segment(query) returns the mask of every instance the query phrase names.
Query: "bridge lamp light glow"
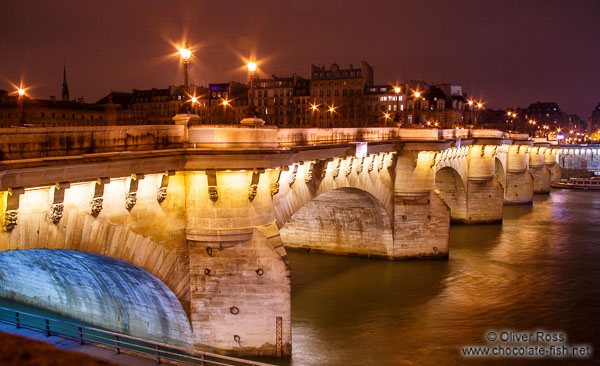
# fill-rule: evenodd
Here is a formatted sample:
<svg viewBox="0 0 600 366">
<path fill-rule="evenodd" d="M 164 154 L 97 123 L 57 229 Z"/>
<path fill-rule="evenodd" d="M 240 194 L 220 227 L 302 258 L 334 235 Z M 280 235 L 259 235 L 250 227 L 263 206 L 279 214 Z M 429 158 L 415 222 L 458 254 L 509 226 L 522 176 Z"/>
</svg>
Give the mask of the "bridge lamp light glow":
<svg viewBox="0 0 600 366">
<path fill-rule="evenodd" d="M 318 105 L 316 104 L 311 104 L 310 110 L 311 109 L 313 110 L 311 111 L 316 111 L 318 109 Z"/>
<path fill-rule="evenodd" d="M 384 116 L 386 120 L 390 118 L 391 118 L 390 115 L 391 114 L 385 113 L 384 112 Z"/>
<path fill-rule="evenodd" d="M 395 88 L 394 86 L 394 91 L 397 95 L 398 94 L 401 92 L 401 88 L 397 86 Z"/>
<path fill-rule="evenodd" d="M 225 100 L 222 101 L 222 105 L 225 107 L 227 107 L 229 105 L 229 101 L 225 99 Z"/>
<path fill-rule="evenodd" d="M 483 108 L 483 103 L 479 102 L 477 105 L 478 110 L 479 109 Z"/>
<path fill-rule="evenodd" d="M 334 113 L 336 108 L 334 106 L 330 106 L 328 110 L 330 111 L 328 112 Z"/>
<path fill-rule="evenodd" d="M 257 64 L 254 62 L 248 62 L 247 65 L 248 70 L 251 72 L 255 72 L 257 67 Z"/>
<path fill-rule="evenodd" d="M 471 106 L 475 103 L 471 100 L 468 101 L 469 106 Z"/>
<path fill-rule="evenodd" d="M 184 61 L 185 62 L 189 61 L 190 57 L 191 59 L 192 52 L 190 49 L 184 46 L 183 45 L 180 49 L 179 47 L 179 53 L 181 57 Z"/>
<path fill-rule="evenodd" d="M 24 96 L 25 92 L 26 91 L 22 88 L 18 88 L 17 92 L 20 97 Z"/>
<path fill-rule="evenodd" d="M 417 91 L 416 91 L 414 93 L 415 98 L 417 98 L 417 99 L 421 97 L 421 92 Z"/>
<path fill-rule="evenodd" d="M 192 97 L 191 100 L 192 104 L 193 104 L 197 103 L 197 99 L 198 101 L 197 97 Z"/>
</svg>

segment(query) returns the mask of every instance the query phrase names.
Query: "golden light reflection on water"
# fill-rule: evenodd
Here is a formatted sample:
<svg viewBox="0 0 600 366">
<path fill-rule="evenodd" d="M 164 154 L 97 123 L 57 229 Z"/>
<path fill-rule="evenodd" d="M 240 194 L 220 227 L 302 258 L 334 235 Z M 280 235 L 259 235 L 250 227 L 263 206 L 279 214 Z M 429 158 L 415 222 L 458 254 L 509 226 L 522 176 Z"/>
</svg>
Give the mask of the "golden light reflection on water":
<svg viewBox="0 0 600 366">
<path fill-rule="evenodd" d="M 292 252 L 290 256 L 292 265 L 293 365 L 461 365 L 467 361 L 458 354 L 462 345 L 485 343 L 484 334 L 491 329 L 513 329 L 518 330 L 557 329 L 567 332 L 570 341 L 590 343 L 600 350 L 600 342 L 595 329 L 600 320 L 598 313 L 600 300 L 600 271 L 597 264 L 600 259 L 600 217 L 595 214 L 600 207 L 600 195 L 596 193 L 556 191 L 547 196 L 536 196 L 534 206 L 505 207 L 503 225 L 453 226 L 451 232 L 450 261 L 412 262 L 393 262 Z M 468 364 L 503 365 L 506 359 L 472 361 Z M 547 360 L 538 360 L 532 364 L 553 364 Z"/>
</svg>

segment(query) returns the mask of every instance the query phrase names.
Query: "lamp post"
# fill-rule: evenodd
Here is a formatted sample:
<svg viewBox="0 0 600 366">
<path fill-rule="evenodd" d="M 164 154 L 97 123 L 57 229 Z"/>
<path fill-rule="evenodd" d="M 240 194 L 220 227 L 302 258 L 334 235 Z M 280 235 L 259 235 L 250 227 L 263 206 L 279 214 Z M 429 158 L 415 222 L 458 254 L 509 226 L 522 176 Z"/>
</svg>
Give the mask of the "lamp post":
<svg viewBox="0 0 600 366">
<path fill-rule="evenodd" d="M 184 88 L 185 92 L 189 92 L 188 87 L 189 89 L 188 76 L 188 69 L 189 63 L 192 53 L 192 52 L 189 48 L 188 44 L 186 43 L 184 47 L 180 48 L 179 51 L 184 67 Z"/>
<path fill-rule="evenodd" d="M 468 102 L 469 114 L 469 124 L 473 124 L 473 119 L 472 115 L 473 105 L 474 104 L 473 100 L 469 100 Z"/>
<path fill-rule="evenodd" d="M 247 65 L 249 81 L 249 104 L 246 118 L 257 118 L 257 114 L 256 109 L 254 102 L 254 82 L 255 72 L 258 65 L 254 62 L 248 62 Z"/>
<path fill-rule="evenodd" d="M 198 98 L 196 96 L 192 96 L 190 100 L 192 109 L 192 110 L 195 114 L 195 105 L 198 101 Z"/>
<path fill-rule="evenodd" d="M 475 123 L 476 126 L 479 124 L 477 123 L 481 124 L 481 110 L 483 107 L 483 103 L 479 102 L 477 104 L 477 113 Z"/>
<path fill-rule="evenodd" d="M 420 125 L 421 125 L 420 120 L 420 108 L 421 92 L 417 91 L 414 92 L 415 105 L 416 113 L 415 112 L 416 122 Z"/>
<path fill-rule="evenodd" d="M 25 124 L 24 111 L 24 106 L 23 108 L 25 91 L 22 87 L 20 88 L 18 88 L 17 92 L 18 96 L 19 106 L 20 113 L 19 111 L 20 120 L 20 122 L 23 126 Z"/>
<path fill-rule="evenodd" d="M 397 106 L 396 113 L 394 119 L 394 120 L 398 125 L 398 127 L 401 123 L 400 110 L 400 96 L 401 88 L 397 86 L 393 88 L 396 95 Z M 387 117 L 386 120 L 387 122 Z"/>
<path fill-rule="evenodd" d="M 254 82 L 255 72 L 257 68 L 257 64 L 254 62 L 248 62 L 247 65 L 249 81 L 248 102 L 248 106 L 247 110 L 246 117 L 240 121 L 241 124 L 246 125 L 264 125 L 265 121 L 258 117 L 258 114 L 254 102 Z"/>
</svg>

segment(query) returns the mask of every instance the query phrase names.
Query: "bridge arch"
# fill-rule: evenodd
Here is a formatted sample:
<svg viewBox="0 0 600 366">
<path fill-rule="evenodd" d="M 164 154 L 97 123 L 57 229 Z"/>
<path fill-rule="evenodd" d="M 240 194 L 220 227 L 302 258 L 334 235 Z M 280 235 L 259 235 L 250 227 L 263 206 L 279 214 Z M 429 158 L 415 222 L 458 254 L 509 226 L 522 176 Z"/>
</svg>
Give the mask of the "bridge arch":
<svg viewBox="0 0 600 366">
<path fill-rule="evenodd" d="M 393 219 L 394 205 L 393 186 L 396 155 L 391 153 L 380 153 L 361 158 L 350 157 L 316 161 L 309 161 L 289 167 L 287 171 L 282 172 L 279 193 L 273 197 L 274 213 L 283 243 L 288 247 L 302 247 L 330 253 L 347 254 L 376 257 L 393 257 Z"/>
<path fill-rule="evenodd" d="M 459 173 L 452 167 L 447 166 L 437 170 L 435 177 L 435 187 L 439 190 L 442 200 L 449 206 L 451 218 L 453 220 L 465 220 L 467 217 L 467 193 L 465 185 Z"/>
<path fill-rule="evenodd" d="M 303 248 L 323 252 L 337 254 L 348 254 L 372 257 L 391 258 L 393 254 L 393 234 L 391 220 L 383 205 L 371 194 L 361 189 L 350 187 L 340 187 L 321 194 L 305 204 L 298 210 L 280 230 L 281 238 L 286 246 L 294 248 Z"/>
<path fill-rule="evenodd" d="M 281 175 L 279 193 L 275 195 L 273 201 L 275 218 L 278 227 L 282 228 L 300 208 L 321 194 L 343 187 L 355 188 L 365 192 L 378 201 L 387 214 L 388 222 L 393 218 L 394 206 L 394 171 L 396 160 L 395 154 L 387 154 L 371 155 L 367 157 L 358 159 L 352 158 L 344 158 L 327 161 L 308 162 L 289 167 L 288 171 L 283 171 Z"/>
<path fill-rule="evenodd" d="M 27 190 L 19 197 L 18 224 L 10 232 L 0 231 L 0 253 L 4 251 L 32 249 L 48 249 L 71 250 L 101 255 L 123 261 L 144 269 L 161 280 L 177 297 L 186 313 L 190 314 L 189 275 L 189 263 L 185 247 L 170 248 L 167 244 L 155 241 L 149 236 L 141 235 L 133 227 L 129 215 L 116 215 L 117 208 L 128 213 L 124 206 L 120 206 L 116 196 L 124 202 L 124 193 L 115 188 L 122 188 L 123 184 L 118 182 L 110 182 L 105 191 L 103 209 L 97 218 L 90 214 L 89 186 L 85 184 L 73 185 L 65 191 L 63 215 L 59 222 L 53 223 L 49 216 L 50 205 L 48 200 L 49 188 Z M 139 192 L 138 205 L 141 209 L 150 199 L 145 196 L 145 192 Z M 146 212 L 141 212 L 139 217 L 146 219 Z M 161 215 L 160 207 L 154 211 Z M 132 212 L 136 214 L 137 206 Z"/>
<path fill-rule="evenodd" d="M 160 279 L 143 269 L 127 262 L 101 255 L 72 250 L 56 249 L 25 249 L 0 252 L 0 297 L 47 310 L 102 328 L 138 337 L 181 346 L 192 347 L 192 332 L 189 320 L 177 297 Z"/>
</svg>

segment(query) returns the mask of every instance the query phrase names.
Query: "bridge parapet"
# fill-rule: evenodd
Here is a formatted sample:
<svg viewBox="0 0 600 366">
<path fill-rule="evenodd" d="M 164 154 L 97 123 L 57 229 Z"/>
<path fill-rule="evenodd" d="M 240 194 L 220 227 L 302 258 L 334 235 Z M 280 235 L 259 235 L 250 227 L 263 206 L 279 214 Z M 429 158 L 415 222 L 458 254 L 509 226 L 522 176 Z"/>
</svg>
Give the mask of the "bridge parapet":
<svg viewBox="0 0 600 366">
<path fill-rule="evenodd" d="M 130 151 L 141 151 L 176 148 L 181 147 L 184 140 L 184 126 L 161 126 L 112 126 L 78 127 L 28 128 L 8 128 L 0 129 L 0 160 L 13 160 L 52 157 L 111 152 Z"/>
<path fill-rule="evenodd" d="M 504 132 L 491 130 L 443 129 L 406 129 L 394 127 L 372 128 L 333 128 L 279 129 L 274 126 L 218 125 L 202 126 L 169 125 L 153 126 L 107 126 L 83 127 L 14 128 L 0 129 L 0 160 L 6 161 L 28 159 L 133 151 L 156 151 L 182 148 L 241 149 L 273 149 L 285 147 L 296 147 L 320 145 L 345 144 L 358 142 L 411 141 L 449 141 L 473 137 L 499 139 L 508 138 Z"/>
</svg>

